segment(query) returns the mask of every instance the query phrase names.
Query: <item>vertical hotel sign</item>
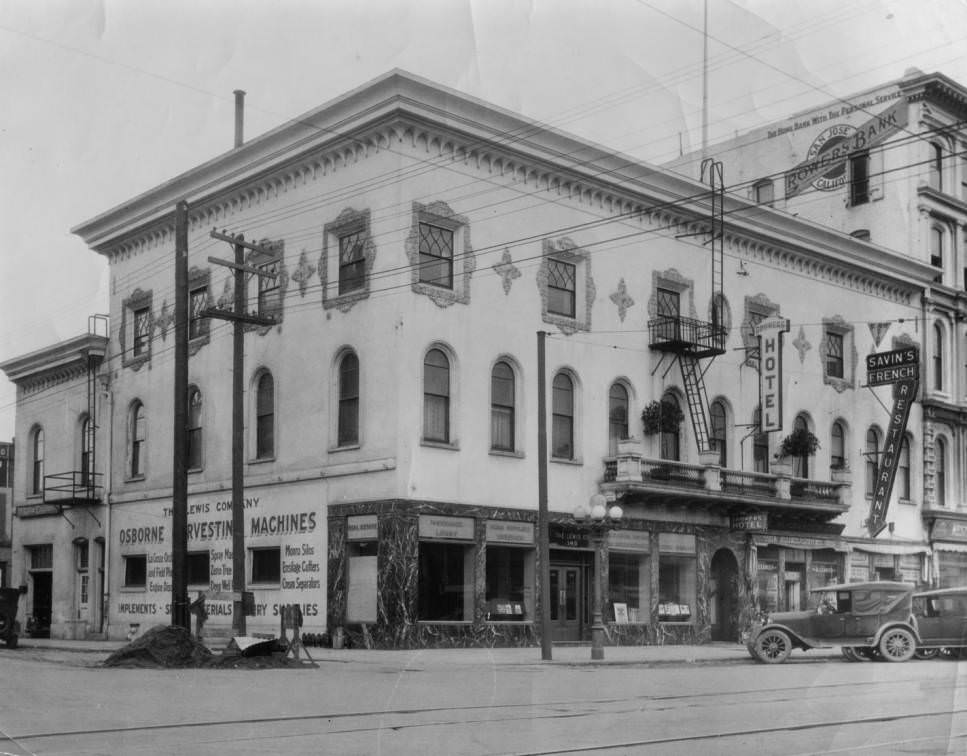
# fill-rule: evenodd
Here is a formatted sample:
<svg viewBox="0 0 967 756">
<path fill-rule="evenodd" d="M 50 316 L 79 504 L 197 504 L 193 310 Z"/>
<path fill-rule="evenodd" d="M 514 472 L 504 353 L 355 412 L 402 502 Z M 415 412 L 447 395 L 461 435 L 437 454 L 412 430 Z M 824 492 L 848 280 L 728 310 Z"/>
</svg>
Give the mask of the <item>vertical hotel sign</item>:
<svg viewBox="0 0 967 756">
<path fill-rule="evenodd" d="M 882 455 L 876 468 L 877 472 L 867 527 L 871 537 L 878 535 L 886 526 L 886 515 L 899 462 L 903 439 L 912 404 L 916 397 L 919 384 L 919 352 L 914 346 L 886 352 L 873 354 L 866 357 L 868 386 L 893 385 L 894 405 L 889 420 Z"/>
<path fill-rule="evenodd" d="M 754 331 L 759 341 L 760 403 L 760 428 L 763 433 L 782 430 L 782 356 L 783 334 L 789 331 L 789 320 L 781 318 L 770 318 L 755 324 Z"/>
</svg>

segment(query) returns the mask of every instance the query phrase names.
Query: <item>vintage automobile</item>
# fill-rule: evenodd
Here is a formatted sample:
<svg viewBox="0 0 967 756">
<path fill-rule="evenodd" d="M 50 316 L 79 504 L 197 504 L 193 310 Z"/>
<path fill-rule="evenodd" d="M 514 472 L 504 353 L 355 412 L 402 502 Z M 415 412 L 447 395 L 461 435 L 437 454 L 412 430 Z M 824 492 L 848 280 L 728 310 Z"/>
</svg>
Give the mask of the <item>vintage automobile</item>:
<svg viewBox="0 0 967 756">
<path fill-rule="evenodd" d="M 916 657 L 925 659 L 934 657 L 942 652 L 947 656 L 962 657 L 967 650 L 967 586 L 938 589 L 916 593 L 913 597 L 913 611 L 916 628 L 919 636 Z"/>
<path fill-rule="evenodd" d="M 803 611 L 771 613 L 760 623 L 754 624 L 748 636 L 747 647 L 754 659 L 766 663 L 782 663 L 794 648 L 806 650 L 819 647 L 843 646 L 846 658 L 854 658 L 852 654 L 867 654 L 893 662 L 906 661 L 914 656 L 919 644 L 918 634 L 912 611 L 913 583 L 880 581 L 828 585 L 813 591 L 817 596 L 817 607 Z"/>
</svg>

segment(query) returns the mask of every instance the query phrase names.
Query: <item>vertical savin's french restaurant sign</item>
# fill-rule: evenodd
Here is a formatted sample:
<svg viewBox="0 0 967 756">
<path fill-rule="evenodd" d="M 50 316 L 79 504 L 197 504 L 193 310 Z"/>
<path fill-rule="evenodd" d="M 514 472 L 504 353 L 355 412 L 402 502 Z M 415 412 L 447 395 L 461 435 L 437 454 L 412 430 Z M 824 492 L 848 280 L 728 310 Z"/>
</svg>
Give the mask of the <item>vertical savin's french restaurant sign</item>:
<svg viewBox="0 0 967 756">
<path fill-rule="evenodd" d="M 907 347 L 886 352 L 873 354 L 866 357 L 868 386 L 893 385 L 894 404 L 889 420 L 882 454 L 876 468 L 877 472 L 867 527 L 872 538 L 878 535 L 886 526 L 886 515 L 899 462 L 902 444 L 912 404 L 916 397 L 919 384 L 919 351 L 914 347 Z"/>
<path fill-rule="evenodd" d="M 760 430 L 765 433 L 782 430 L 782 356 L 783 334 L 789 331 L 789 319 L 773 317 L 762 321 L 755 326 L 754 331 L 759 341 L 760 403 Z"/>
</svg>

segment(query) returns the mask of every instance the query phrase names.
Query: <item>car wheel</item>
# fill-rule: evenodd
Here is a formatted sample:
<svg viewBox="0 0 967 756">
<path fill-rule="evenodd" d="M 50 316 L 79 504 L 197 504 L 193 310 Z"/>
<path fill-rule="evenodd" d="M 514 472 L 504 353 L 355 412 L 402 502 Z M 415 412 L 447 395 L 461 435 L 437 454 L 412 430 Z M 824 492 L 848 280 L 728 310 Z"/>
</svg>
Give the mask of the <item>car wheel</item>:
<svg viewBox="0 0 967 756">
<path fill-rule="evenodd" d="M 792 648 L 789 636 L 783 631 L 776 629 L 770 629 L 759 634 L 755 641 L 755 649 L 758 659 L 763 662 L 772 664 L 784 662 L 790 654 Z"/>
<path fill-rule="evenodd" d="M 892 662 L 905 662 L 912 658 L 916 651 L 916 641 L 912 633 L 902 627 L 894 627 L 886 631 L 881 637 L 878 648 L 882 657 L 886 660 Z"/>
<path fill-rule="evenodd" d="M 6 614 L 0 612 L 0 636 L 5 635 L 10 629 L 10 620 Z"/>
<path fill-rule="evenodd" d="M 915 658 L 919 660 L 927 660 L 936 658 L 940 653 L 940 648 L 923 648 L 921 649 L 917 649 L 914 654 Z"/>
</svg>

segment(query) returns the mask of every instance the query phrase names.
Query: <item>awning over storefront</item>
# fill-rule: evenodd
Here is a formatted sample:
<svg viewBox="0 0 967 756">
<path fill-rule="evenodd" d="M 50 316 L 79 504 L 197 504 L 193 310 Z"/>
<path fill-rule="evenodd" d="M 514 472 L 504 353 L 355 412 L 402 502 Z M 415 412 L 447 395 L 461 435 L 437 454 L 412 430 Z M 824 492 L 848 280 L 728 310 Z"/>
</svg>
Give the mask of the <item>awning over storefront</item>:
<svg viewBox="0 0 967 756">
<path fill-rule="evenodd" d="M 844 552 L 849 551 L 849 545 L 837 538 L 824 538 L 763 533 L 753 535 L 753 540 L 756 546 L 760 548 L 773 545 L 802 550 L 820 550 L 829 549 Z"/>
<path fill-rule="evenodd" d="M 944 552 L 967 553 L 967 544 L 953 543 L 936 542 L 932 544 L 935 552 L 943 551 Z"/>
<path fill-rule="evenodd" d="M 873 544 L 871 543 L 849 543 L 850 548 L 855 551 L 861 551 L 874 554 L 889 555 L 908 555 L 929 554 L 931 549 L 928 545 L 922 544 L 882 543 Z"/>
</svg>

